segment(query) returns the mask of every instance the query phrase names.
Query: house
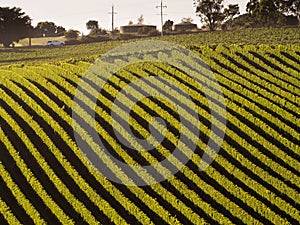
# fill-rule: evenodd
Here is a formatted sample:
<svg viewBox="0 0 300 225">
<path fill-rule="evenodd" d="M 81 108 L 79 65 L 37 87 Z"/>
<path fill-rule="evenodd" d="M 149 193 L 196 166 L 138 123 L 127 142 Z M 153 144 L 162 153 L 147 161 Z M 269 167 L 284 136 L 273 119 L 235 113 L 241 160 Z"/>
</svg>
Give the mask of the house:
<svg viewBox="0 0 300 225">
<path fill-rule="evenodd" d="M 183 23 L 176 24 L 173 26 L 173 30 L 176 32 L 183 32 L 194 31 L 198 30 L 197 25 L 198 24 L 194 24 L 190 22 L 181 22 Z"/>
</svg>

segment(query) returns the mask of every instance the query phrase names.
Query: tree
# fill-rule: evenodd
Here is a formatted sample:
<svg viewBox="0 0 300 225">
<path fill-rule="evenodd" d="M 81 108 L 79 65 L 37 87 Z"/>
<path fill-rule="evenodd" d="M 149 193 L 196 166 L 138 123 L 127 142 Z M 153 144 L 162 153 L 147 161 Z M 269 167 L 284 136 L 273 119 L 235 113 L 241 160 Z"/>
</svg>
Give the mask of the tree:
<svg viewBox="0 0 300 225">
<path fill-rule="evenodd" d="M 67 31 L 66 30 L 65 28 L 61 26 L 57 26 L 56 29 L 56 34 L 59 36 L 65 35 L 63 34 Z"/>
<path fill-rule="evenodd" d="M 297 16 L 297 17 L 300 24 L 300 0 L 296 0 L 292 1 L 293 0 L 289 0 L 287 3 L 287 7 L 288 11 L 289 11 L 295 15 Z"/>
<path fill-rule="evenodd" d="M 237 17 L 227 21 L 222 25 L 222 29 L 225 30 L 229 29 L 230 28 L 231 30 L 240 29 L 254 28 L 257 27 L 258 24 L 250 14 L 246 13 L 246 14 L 241 15 Z"/>
<path fill-rule="evenodd" d="M 143 13 L 138 19 L 138 24 L 143 24 L 144 20 Z"/>
<path fill-rule="evenodd" d="M 87 22 L 86 25 L 87 29 L 90 30 L 90 35 L 103 35 L 107 34 L 107 30 L 100 28 L 99 27 L 98 21 L 92 20 L 91 20 Z"/>
<path fill-rule="evenodd" d="M 28 37 L 32 29 L 30 17 L 25 14 L 20 8 L 14 7 L 13 8 L 5 7 L 4 8 L 0 7 L 0 43 L 2 43 L 4 47 L 9 47 L 14 41 L 18 41 L 23 38 Z"/>
<path fill-rule="evenodd" d="M 234 17 L 240 14 L 239 7 L 239 5 L 237 4 L 230 4 L 229 3 L 228 8 L 225 8 L 223 14 L 224 12 L 225 20 L 226 22 L 222 24 L 222 30 L 227 30 L 229 26 L 231 29 L 233 24 L 233 19 L 236 18 Z"/>
<path fill-rule="evenodd" d="M 224 21 L 225 17 L 224 13 L 222 11 L 223 7 L 224 9 L 223 1 L 225 0 L 194 0 L 194 4 L 196 7 L 196 12 L 201 19 L 201 21 L 206 23 L 209 27 L 210 31 L 214 31 L 217 27 L 219 25 Z"/>
<path fill-rule="evenodd" d="M 43 22 L 39 22 L 35 28 L 34 29 L 34 37 L 52 37 L 61 36 L 65 34 L 63 33 L 67 31 L 66 30 L 65 28 L 61 26 L 57 26 L 54 22 L 50 22 L 47 21 Z"/>
<path fill-rule="evenodd" d="M 134 22 L 130 20 L 128 24 L 128 25 L 132 25 L 133 23 Z"/>
<path fill-rule="evenodd" d="M 284 24 L 285 17 L 283 13 L 282 12 L 282 8 L 284 4 L 284 0 L 274 0 L 276 1 L 270 0 L 250 0 L 247 5 L 247 11 L 257 23 L 261 26 L 275 26 Z"/>
<path fill-rule="evenodd" d="M 36 27 L 35 30 L 35 32 L 39 35 L 49 37 L 57 36 L 56 33 L 57 27 L 54 22 L 50 22 L 46 21 L 47 22 L 39 22 Z"/>
<path fill-rule="evenodd" d="M 239 7 L 239 5 L 237 4 L 231 4 L 227 6 L 229 7 L 224 9 L 224 13 L 227 20 L 228 19 L 230 21 L 232 21 L 234 17 L 240 14 Z"/>
<path fill-rule="evenodd" d="M 274 3 L 276 2 L 272 0 L 260 0 L 260 12 L 264 14 L 269 14 L 269 15 L 273 14 L 272 15 L 276 14 L 279 10 L 278 6 Z"/>
<path fill-rule="evenodd" d="M 86 24 L 87 29 L 91 31 L 91 32 L 99 29 L 99 26 L 98 21 L 93 20 L 89 20 Z"/>
<path fill-rule="evenodd" d="M 260 5 L 260 4 L 259 0 L 251 0 L 247 3 L 246 7 L 246 10 L 248 14 L 253 15 L 254 15 L 259 11 Z"/>
<path fill-rule="evenodd" d="M 77 39 L 80 33 L 79 31 L 75 30 L 71 30 L 73 29 L 69 30 L 64 34 L 67 39 Z"/>
<path fill-rule="evenodd" d="M 163 31 L 172 31 L 172 29 L 174 22 L 170 20 L 168 20 L 164 23 L 163 27 Z"/>
<path fill-rule="evenodd" d="M 224 0 L 194 0 L 194 4 L 196 7 L 196 12 L 201 19 L 201 21 L 206 23 L 209 27 L 210 31 L 214 31 L 218 26 L 222 25 L 223 22 L 227 20 L 232 20 L 235 16 L 239 14 L 239 7 L 236 3 L 235 5 L 230 4 L 227 8 L 223 10 L 224 6 L 224 4 L 223 6 Z"/>
<path fill-rule="evenodd" d="M 181 19 L 181 22 L 184 23 L 192 23 L 193 21 L 194 20 L 190 17 L 185 17 Z"/>
<path fill-rule="evenodd" d="M 300 22 L 300 0 L 277 0 L 275 1 L 282 12 L 287 14 L 290 15 L 294 15 L 298 17 L 298 21 Z"/>
<path fill-rule="evenodd" d="M 300 21 L 300 0 L 288 0 L 286 4 L 287 6 L 288 11 L 289 11 L 296 15 L 296 17 L 297 15 Z"/>
</svg>

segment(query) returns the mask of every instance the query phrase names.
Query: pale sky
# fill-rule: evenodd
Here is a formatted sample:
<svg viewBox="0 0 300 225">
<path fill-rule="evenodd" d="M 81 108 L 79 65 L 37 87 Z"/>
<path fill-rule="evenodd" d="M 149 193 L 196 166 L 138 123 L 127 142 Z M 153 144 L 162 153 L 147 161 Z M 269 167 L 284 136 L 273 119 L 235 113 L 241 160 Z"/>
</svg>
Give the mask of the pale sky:
<svg viewBox="0 0 300 225">
<path fill-rule="evenodd" d="M 57 25 L 65 27 L 67 29 L 76 29 L 87 34 L 85 23 L 91 19 L 99 21 L 99 26 L 106 29 L 111 29 L 111 16 L 107 13 L 111 11 L 112 4 L 116 5 L 114 10 L 118 13 L 115 16 L 115 27 L 119 27 L 123 25 L 127 25 L 131 19 L 135 24 L 142 13 L 146 24 L 155 25 L 160 29 L 160 10 L 155 7 L 160 4 L 160 0 L 129 0 L 125 1 L 117 0 L 86 0 L 82 1 L 44 0 L 0 0 L 0 7 L 11 7 L 16 6 L 22 8 L 24 12 L 32 18 L 32 24 L 35 26 L 38 22 L 45 21 L 49 21 L 53 22 Z M 166 15 L 164 17 L 164 21 L 170 19 L 177 23 L 179 23 L 183 17 L 190 17 L 194 19 L 194 23 L 197 23 L 200 28 L 201 26 L 200 18 L 195 15 L 195 9 L 193 6 L 193 0 L 164 0 L 163 2 L 168 8 L 163 10 Z M 225 5 L 230 4 L 239 4 L 241 13 L 245 12 L 246 5 L 249 0 L 225 0 Z"/>
</svg>

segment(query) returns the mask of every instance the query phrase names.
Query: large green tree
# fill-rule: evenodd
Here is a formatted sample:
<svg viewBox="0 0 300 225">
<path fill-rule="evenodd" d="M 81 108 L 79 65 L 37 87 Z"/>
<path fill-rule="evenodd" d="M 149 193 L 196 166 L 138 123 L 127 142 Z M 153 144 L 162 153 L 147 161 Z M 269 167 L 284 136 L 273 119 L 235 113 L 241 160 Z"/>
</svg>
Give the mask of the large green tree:
<svg viewBox="0 0 300 225">
<path fill-rule="evenodd" d="M 227 19 L 232 19 L 235 15 L 239 14 L 239 6 L 237 5 L 229 5 L 231 6 L 225 9 L 224 8 L 224 0 L 194 0 L 194 4 L 196 8 L 196 12 L 201 19 L 202 23 L 203 22 L 209 27 L 210 31 L 214 31 L 218 27 Z"/>
<path fill-rule="evenodd" d="M 103 35 L 107 34 L 107 31 L 106 30 L 99 27 L 99 25 L 98 21 L 93 20 L 89 20 L 86 24 L 87 29 L 90 30 L 89 36 L 90 35 Z M 114 32 L 116 32 L 115 30 Z"/>
<path fill-rule="evenodd" d="M 14 41 L 18 41 L 23 38 L 28 37 L 30 34 L 32 29 L 31 25 L 31 21 L 30 17 L 25 14 L 22 10 L 22 9 L 15 7 L 11 8 L 7 7 L 0 7 L 0 43 L 5 47 L 9 47 Z"/>
<path fill-rule="evenodd" d="M 43 22 L 39 22 L 35 28 L 34 27 L 35 34 L 36 36 L 40 36 L 53 37 L 58 35 L 58 33 L 64 33 L 62 32 L 66 31 L 63 27 L 57 26 L 56 26 L 54 22 L 50 22 L 47 21 Z"/>
<path fill-rule="evenodd" d="M 98 21 L 93 20 L 89 20 L 86 24 L 87 29 L 91 31 L 90 32 L 96 31 L 100 28 L 99 27 Z"/>
<path fill-rule="evenodd" d="M 63 36 L 66 31 L 66 29 L 65 28 L 61 26 L 57 26 L 56 29 L 56 34 L 59 36 Z"/>
<path fill-rule="evenodd" d="M 250 0 L 247 5 L 247 11 L 249 15 L 251 15 L 254 20 L 263 26 L 269 26 L 282 25 L 285 19 L 285 15 L 294 15 L 298 16 L 299 19 L 300 15 L 300 0 Z"/>
</svg>

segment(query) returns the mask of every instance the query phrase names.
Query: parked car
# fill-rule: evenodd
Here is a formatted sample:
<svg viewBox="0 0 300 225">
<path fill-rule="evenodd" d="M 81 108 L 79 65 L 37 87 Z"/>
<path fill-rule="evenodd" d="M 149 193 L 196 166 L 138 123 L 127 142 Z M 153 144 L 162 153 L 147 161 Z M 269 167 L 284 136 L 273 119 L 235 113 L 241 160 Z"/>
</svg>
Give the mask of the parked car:
<svg viewBox="0 0 300 225">
<path fill-rule="evenodd" d="M 47 46 L 61 46 L 65 45 L 65 42 L 61 41 L 53 40 L 55 41 L 49 41 L 47 42 Z"/>
</svg>

